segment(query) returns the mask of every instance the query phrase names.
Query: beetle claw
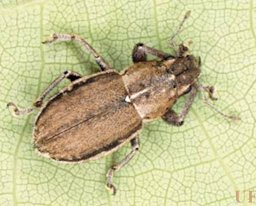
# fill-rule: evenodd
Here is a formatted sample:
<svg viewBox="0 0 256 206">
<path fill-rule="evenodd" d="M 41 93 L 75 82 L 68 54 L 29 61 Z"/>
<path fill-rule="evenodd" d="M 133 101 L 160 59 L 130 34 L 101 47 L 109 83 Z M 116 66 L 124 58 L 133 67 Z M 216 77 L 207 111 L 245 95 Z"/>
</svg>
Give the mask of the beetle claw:
<svg viewBox="0 0 256 206">
<path fill-rule="evenodd" d="M 185 123 L 184 122 L 183 120 L 178 120 L 180 121 L 175 122 L 175 126 L 181 126 Z"/>
<path fill-rule="evenodd" d="M 42 44 L 46 44 L 51 43 L 57 40 L 58 38 L 58 36 L 54 33 L 49 39 L 45 39 L 47 40 L 41 42 Z"/>
<path fill-rule="evenodd" d="M 111 195 L 115 195 L 117 190 L 116 191 L 116 187 L 112 184 L 107 184 L 106 186 L 108 190 L 113 194 Z"/>
</svg>

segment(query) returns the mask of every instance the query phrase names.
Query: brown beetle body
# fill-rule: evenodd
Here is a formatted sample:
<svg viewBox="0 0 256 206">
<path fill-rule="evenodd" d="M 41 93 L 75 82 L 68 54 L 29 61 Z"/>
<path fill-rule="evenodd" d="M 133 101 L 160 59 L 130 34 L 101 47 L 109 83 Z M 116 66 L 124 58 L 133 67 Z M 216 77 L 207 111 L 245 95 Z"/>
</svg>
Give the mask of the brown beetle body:
<svg viewBox="0 0 256 206">
<path fill-rule="evenodd" d="M 171 59 L 163 61 L 157 61 L 139 62 L 127 68 L 123 74 L 119 74 L 113 71 L 102 72 L 88 77 L 83 77 L 73 82 L 65 89 L 52 98 L 43 108 L 39 114 L 36 121 L 34 131 L 34 140 L 36 148 L 42 153 L 48 154 L 51 158 L 63 161 L 78 161 L 98 158 L 107 153 L 113 152 L 125 143 L 131 140 L 141 128 L 143 120 L 151 120 L 162 116 L 175 103 L 176 99 L 184 93 L 197 79 L 200 73 L 199 67 L 193 56 L 188 56 L 177 59 Z"/>
<path fill-rule="evenodd" d="M 183 124 L 184 119 L 192 105 L 198 90 L 197 81 L 200 74 L 200 59 L 196 59 L 193 55 L 187 55 L 188 48 L 181 43 L 177 55 L 173 56 L 164 52 L 145 45 L 141 43 L 136 44 L 132 52 L 132 59 L 134 64 L 125 69 L 121 74 L 117 73 L 113 69 L 96 51 L 86 40 L 77 35 L 63 34 L 54 34 L 51 38 L 42 43 L 49 43 L 61 41 L 74 41 L 78 43 L 86 50 L 93 55 L 101 70 L 99 73 L 86 77 L 71 71 L 66 71 L 59 75 L 42 93 L 34 103 L 32 108 L 19 109 L 12 101 L 7 104 L 8 108 L 16 115 L 22 115 L 30 113 L 36 108 L 42 108 L 36 119 L 33 134 L 34 146 L 40 153 L 58 161 L 69 162 L 76 162 L 97 159 L 110 153 L 118 149 L 127 142 L 131 142 L 131 151 L 119 162 L 111 166 L 107 173 L 107 186 L 115 195 L 116 189 L 113 183 L 113 177 L 114 171 L 118 171 L 131 160 L 139 149 L 139 141 L 138 132 L 143 127 L 143 122 L 155 119 L 160 117 L 166 122 L 171 125 L 179 126 Z M 44 100 L 49 93 L 64 79 L 70 80 L 71 84 L 52 97 L 44 104 Z M 187 93 L 188 97 L 179 115 L 172 108 L 178 98 Z M 158 60 L 147 61 L 147 54 L 156 56 Z M 208 91 L 209 95 L 212 95 L 213 89 L 205 87 Z"/>
<path fill-rule="evenodd" d="M 58 161 L 69 162 L 85 161 L 102 157 L 118 149 L 127 142 L 131 142 L 131 151 L 120 161 L 114 164 L 108 169 L 106 183 L 107 188 L 116 194 L 116 188 L 113 183 L 113 173 L 124 167 L 135 155 L 139 149 L 139 138 L 138 133 L 144 122 L 161 117 L 166 123 L 176 126 L 181 126 L 192 105 L 198 91 L 204 91 L 208 93 L 210 99 L 215 100 L 214 93 L 214 87 L 199 85 L 197 81 L 200 74 L 200 59 L 188 54 L 188 48 L 181 43 L 174 56 L 141 43 L 135 45 L 132 52 L 132 59 L 134 64 L 125 69 L 122 73 L 118 74 L 86 40 L 75 34 L 53 34 L 51 38 L 42 43 L 49 44 L 55 42 L 66 42 L 73 41 L 79 44 L 93 56 L 101 71 L 96 74 L 86 77 L 68 70 L 59 75 L 43 92 L 34 103 L 32 108 L 21 109 L 11 102 L 6 105 L 14 115 L 22 115 L 30 113 L 36 108 L 42 108 L 36 119 L 33 134 L 34 146 L 40 153 Z M 71 84 L 54 96 L 44 104 L 43 99 L 64 79 L 70 80 Z M 172 108 L 178 98 L 184 94 L 188 94 L 181 112 L 177 114 Z M 185 15 L 176 33 L 172 36 L 171 41 L 181 30 L 183 24 L 190 14 L 189 10 Z M 240 119 L 223 113 L 207 102 L 205 97 L 205 102 L 221 115 L 231 119 Z M 147 55 L 152 55 L 158 58 L 157 60 L 147 61 Z"/>
</svg>

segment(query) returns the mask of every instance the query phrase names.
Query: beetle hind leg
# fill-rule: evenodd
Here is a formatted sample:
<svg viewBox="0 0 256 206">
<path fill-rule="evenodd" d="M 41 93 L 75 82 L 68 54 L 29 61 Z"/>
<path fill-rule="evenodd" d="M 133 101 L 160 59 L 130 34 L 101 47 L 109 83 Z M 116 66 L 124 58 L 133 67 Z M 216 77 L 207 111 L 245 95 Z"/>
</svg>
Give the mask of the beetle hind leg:
<svg viewBox="0 0 256 206">
<path fill-rule="evenodd" d="M 55 42 L 62 42 L 74 41 L 80 44 L 83 48 L 94 56 L 96 62 L 100 67 L 102 72 L 113 68 L 111 68 L 111 67 L 97 51 L 84 39 L 79 36 L 75 34 L 60 34 L 54 33 L 51 38 L 47 40 L 42 42 L 43 44 L 47 44 Z"/>
<path fill-rule="evenodd" d="M 112 166 L 111 167 L 108 171 L 107 174 L 107 183 L 106 185 L 109 190 L 112 191 L 113 195 L 117 194 L 116 193 L 116 188 L 113 184 L 113 178 L 114 172 L 118 171 L 126 165 L 135 155 L 139 149 L 139 139 L 138 137 L 134 137 L 136 138 L 132 139 L 130 143 L 131 143 L 132 150 L 126 155 L 124 159 L 117 163 Z"/>
<path fill-rule="evenodd" d="M 71 82 L 81 77 L 81 75 L 75 72 L 69 71 L 65 71 L 65 72 L 55 79 L 45 90 L 37 99 L 33 104 L 34 105 L 30 108 L 19 108 L 15 103 L 11 102 L 10 101 L 7 105 L 7 107 L 14 116 L 21 116 L 29 114 L 33 112 L 34 108 L 38 108 L 42 106 L 43 102 L 43 101 L 48 94 L 61 82 L 65 79 L 69 79 Z"/>
<path fill-rule="evenodd" d="M 22 116 L 30 113 L 34 110 L 33 107 L 29 108 L 19 108 L 15 103 L 11 102 L 10 101 L 7 105 L 7 107 L 14 117 L 15 116 Z"/>
</svg>

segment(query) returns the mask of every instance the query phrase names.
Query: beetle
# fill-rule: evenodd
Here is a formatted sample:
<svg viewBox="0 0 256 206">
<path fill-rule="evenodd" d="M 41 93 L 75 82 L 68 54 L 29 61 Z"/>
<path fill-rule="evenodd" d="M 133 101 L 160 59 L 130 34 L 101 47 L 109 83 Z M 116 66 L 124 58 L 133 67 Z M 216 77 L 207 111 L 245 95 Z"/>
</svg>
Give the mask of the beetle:
<svg viewBox="0 0 256 206">
<path fill-rule="evenodd" d="M 179 47 L 178 52 L 175 56 L 153 48 L 141 43 L 136 44 L 132 52 L 132 59 L 134 64 L 129 66 L 121 73 L 116 72 L 104 59 L 86 40 L 75 34 L 53 34 L 51 38 L 42 43 L 49 44 L 55 42 L 60 42 L 73 41 L 78 43 L 85 49 L 92 54 L 100 68 L 101 72 L 88 76 L 83 76 L 75 72 L 70 71 L 66 71 L 52 82 L 35 102 L 31 108 L 23 109 L 19 108 L 13 102 L 9 102 L 7 106 L 15 115 L 22 115 L 30 113 L 36 108 L 42 108 L 36 118 L 33 133 L 33 139 L 35 148 L 41 153 L 57 161 L 72 162 L 78 162 L 96 159 L 109 154 L 117 150 L 125 144 L 131 142 L 131 151 L 127 154 L 123 160 L 113 165 L 107 172 L 107 186 L 115 195 L 116 189 L 113 183 L 113 174 L 124 166 L 132 159 L 139 149 L 139 134 L 144 122 L 156 119 L 160 117 L 169 124 L 179 126 L 183 124 L 185 118 L 189 111 L 198 91 L 203 88 L 213 100 L 213 87 L 205 87 L 201 86 L 197 83 L 200 72 L 200 59 L 192 55 L 188 54 L 188 48 L 182 44 Z M 43 101 L 53 88 L 65 79 L 69 79 L 71 83 L 46 102 Z M 177 114 L 172 108 L 178 98 L 186 94 L 189 95 L 180 114 Z M 147 61 L 147 54 L 157 56 L 156 60 Z M 189 16 L 186 14 L 185 19 Z"/>
</svg>

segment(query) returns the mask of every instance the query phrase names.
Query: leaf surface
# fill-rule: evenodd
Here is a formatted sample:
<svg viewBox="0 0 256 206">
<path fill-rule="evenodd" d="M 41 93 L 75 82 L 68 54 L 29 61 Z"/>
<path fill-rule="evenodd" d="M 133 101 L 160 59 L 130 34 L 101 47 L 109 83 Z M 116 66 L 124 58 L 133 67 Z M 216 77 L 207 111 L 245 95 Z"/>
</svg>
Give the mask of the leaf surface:
<svg viewBox="0 0 256 206">
<path fill-rule="evenodd" d="M 0 205 L 91 205 L 95 206 L 106 205 L 135 205 L 144 206 L 153 205 L 236 205 L 236 191 L 250 190 L 256 192 L 256 137 L 255 133 L 256 105 L 256 74 L 255 66 L 256 60 L 255 1 L 249 0 L 202 1 L 198 0 L 171 1 L 165 0 L 113 1 L 109 0 L 99 1 L 81 1 L 55 0 L 51 1 L 5 0 L 0 3 L 0 166 Z M 150 46 L 170 52 L 168 40 L 177 29 L 184 15 L 189 9 L 192 13 L 183 30 L 175 43 L 192 40 L 191 51 L 202 58 L 202 74 L 199 82 L 208 85 L 214 85 L 218 91 L 219 100 L 214 104 L 223 112 L 239 115 L 242 120 L 238 122 L 229 121 L 214 112 L 202 102 L 199 96 L 196 101 L 183 126 L 178 128 L 169 126 L 161 120 L 147 123 L 141 133 L 141 145 L 139 153 L 127 166 L 115 175 L 114 181 L 119 190 L 115 198 L 105 190 L 106 173 L 111 164 L 121 159 L 130 150 L 128 145 L 110 156 L 84 164 L 62 164 L 37 155 L 34 151 L 31 138 L 34 118 L 36 114 L 21 118 L 13 118 L 6 108 L 7 102 L 13 101 L 27 108 L 52 80 L 67 69 L 87 75 L 97 72 L 97 66 L 92 58 L 77 45 L 70 43 L 63 43 L 46 46 L 39 43 L 54 32 L 67 33 L 76 33 L 86 38 L 116 70 L 120 71 L 131 64 L 131 52 L 135 43 L 142 42 Z M 174 107 L 178 112 L 184 103 L 184 98 Z M 240 196 L 248 202 L 246 197 Z"/>
</svg>

